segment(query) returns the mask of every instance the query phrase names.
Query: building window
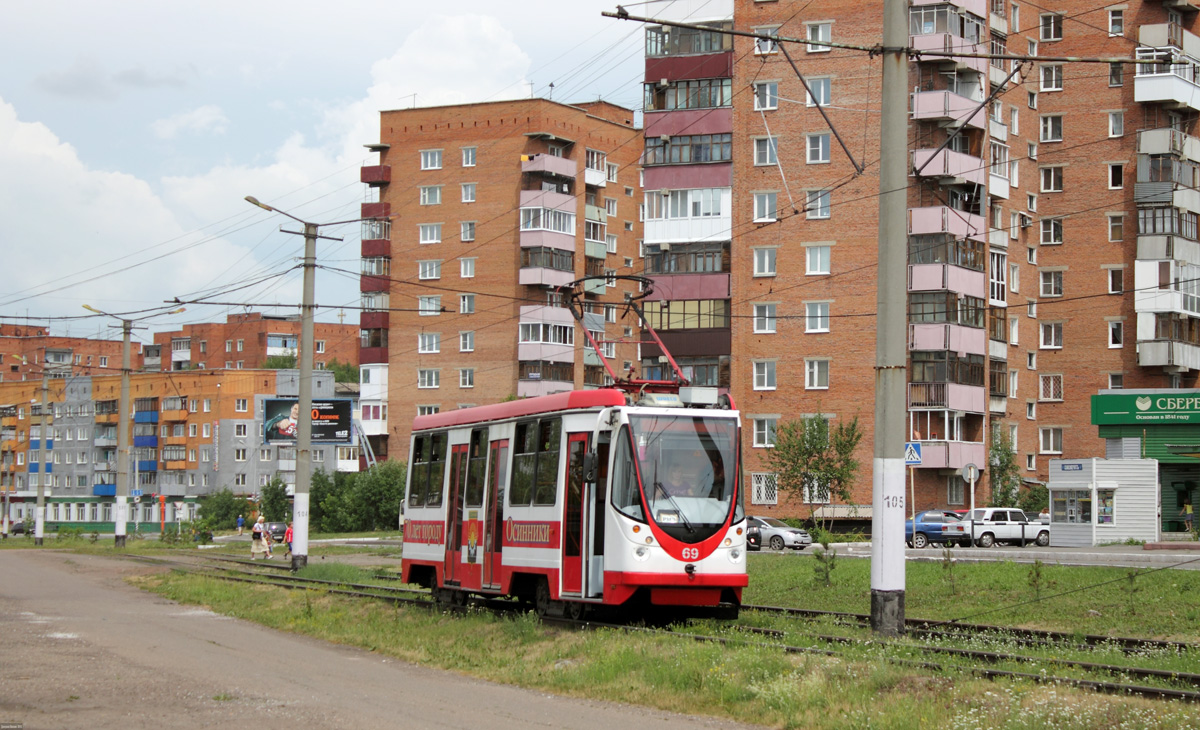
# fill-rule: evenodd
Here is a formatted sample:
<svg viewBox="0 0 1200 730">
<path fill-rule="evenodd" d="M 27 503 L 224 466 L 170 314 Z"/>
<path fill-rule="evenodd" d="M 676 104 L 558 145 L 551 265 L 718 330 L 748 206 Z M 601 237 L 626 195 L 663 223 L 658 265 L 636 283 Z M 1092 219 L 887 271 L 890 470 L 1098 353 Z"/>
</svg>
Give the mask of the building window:
<svg viewBox="0 0 1200 730">
<path fill-rule="evenodd" d="M 465 331 L 459 333 L 460 345 L 459 343 L 460 352 L 474 352 L 474 331 Z"/>
<path fill-rule="evenodd" d="M 1062 115 L 1044 115 L 1040 117 L 1041 126 L 1040 131 L 1040 141 L 1045 142 L 1051 142 L 1062 141 L 1063 136 Z"/>
<path fill-rule="evenodd" d="M 440 350 L 440 333 L 419 333 L 418 352 L 422 354 L 438 353 Z"/>
<path fill-rule="evenodd" d="M 247 449 L 243 448 L 236 448 L 234 451 L 234 460 L 240 462 L 245 462 L 247 459 Z"/>
<path fill-rule="evenodd" d="M 1108 24 L 1110 36 L 1121 36 L 1124 32 L 1124 25 L 1123 10 L 1108 10 Z"/>
<path fill-rule="evenodd" d="M 461 202 L 468 203 L 476 202 L 476 183 L 463 183 L 461 186 Z"/>
<path fill-rule="evenodd" d="M 778 503 L 778 493 L 776 473 L 752 473 L 752 488 L 751 503 L 755 505 L 773 505 Z"/>
<path fill-rule="evenodd" d="M 1041 245 L 1055 245 L 1063 243 L 1063 219 L 1059 218 L 1044 218 L 1040 220 L 1041 230 Z"/>
<path fill-rule="evenodd" d="M 435 316 L 441 313 L 441 309 L 440 296 L 422 296 L 418 298 L 418 310 L 419 316 Z"/>
<path fill-rule="evenodd" d="M 473 221 L 460 222 L 460 241 L 465 242 L 475 241 L 476 232 L 476 223 Z"/>
<path fill-rule="evenodd" d="M 473 314 L 475 311 L 475 294 L 460 294 L 460 314 Z"/>
<path fill-rule="evenodd" d="M 1123 329 L 1124 323 L 1120 321 L 1112 321 L 1108 323 L 1108 349 L 1119 349 L 1123 347 Z"/>
<path fill-rule="evenodd" d="M 235 401 L 235 412 L 248 412 L 248 399 L 244 398 L 236 398 Z"/>
<path fill-rule="evenodd" d="M 754 110 L 773 110 L 778 108 L 778 82 L 762 82 L 754 84 Z"/>
<path fill-rule="evenodd" d="M 1059 297 L 1063 296 L 1063 272 L 1059 270 L 1054 271 L 1040 271 L 1040 280 L 1041 284 L 1040 293 L 1041 297 Z"/>
<path fill-rule="evenodd" d="M 1108 293 L 1113 294 L 1120 294 L 1124 292 L 1123 279 L 1123 269 L 1119 268 L 1114 268 L 1108 270 Z"/>
<path fill-rule="evenodd" d="M 826 275 L 830 273 L 831 246 L 808 246 L 806 249 L 806 275 Z"/>
<path fill-rule="evenodd" d="M 753 446 L 757 448 L 772 448 L 775 444 L 775 432 L 778 418 L 755 418 L 753 421 L 754 434 L 753 441 Z"/>
<path fill-rule="evenodd" d="M 754 165 L 773 165 L 777 164 L 777 151 L 778 143 L 776 137 L 767 137 L 754 140 Z"/>
<path fill-rule="evenodd" d="M 1124 133 L 1124 115 L 1123 111 L 1108 112 L 1108 137 L 1122 137 Z"/>
<path fill-rule="evenodd" d="M 1041 81 L 1040 86 L 1040 91 L 1058 91 L 1063 89 L 1063 66 L 1060 64 L 1045 64 L 1040 67 L 1040 77 Z"/>
<path fill-rule="evenodd" d="M 828 77 L 807 78 L 809 88 L 806 92 L 806 106 L 811 107 L 819 105 L 828 107 L 831 103 L 831 91 L 832 79 Z"/>
<path fill-rule="evenodd" d="M 606 163 L 606 181 L 616 183 L 618 180 L 619 165 L 612 163 Z"/>
<path fill-rule="evenodd" d="M 440 370 L 434 369 L 418 369 L 418 388 L 427 389 L 438 388 L 440 385 Z"/>
<path fill-rule="evenodd" d="M 1119 189 L 1123 188 L 1123 164 L 1117 163 L 1108 164 L 1108 185 L 1109 189 Z"/>
<path fill-rule="evenodd" d="M 475 384 L 474 379 L 474 368 L 465 368 L 459 370 L 459 388 L 473 388 Z"/>
<path fill-rule="evenodd" d="M 755 39 L 755 45 L 754 54 L 759 55 L 771 54 L 778 52 L 778 42 L 772 38 L 765 38 L 759 37 Z M 765 27 L 755 28 L 753 31 L 761 35 L 774 36 L 778 35 L 779 28 L 777 27 Z"/>
<path fill-rule="evenodd" d="M 235 424 L 235 437 L 246 437 L 248 428 L 246 424 Z"/>
<path fill-rule="evenodd" d="M 461 149 L 462 155 L 462 167 L 472 167 L 476 165 L 476 147 L 465 147 Z"/>
<path fill-rule="evenodd" d="M 753 386 L 754 390 L 774 390 L 776 387 L 776 363 L 773 361 L 759 361 L 753 363 L 754 377 L 754 382 Z"/>
<path fill-rule="evenodd" d="M 1060 374 L 1045 374 L 1039 376 L 1040 387 L 1039 396 L 1039 401 L 1059 401 L 1063 400 L 1063 376 Z"/>
<path fill-rule="evenodd" d="M 1041 335 L 1041 341 L 1040 345 L 1041 349 L 1061 349 L 1063 346 L 1063 327 L 1062 323 L 1043 323 L 1040 325 Z"/>
<path fill-rule="evenodd" d="M 807 135 L 807 164 L 826 163 L 830 162 L 830 133 L 817 133 Z"/>
<path fill-rule="evenodd" d="M 754 222 L 768 222 L 777 220 L 777 207 L 776 205 L 777 193 L 773 192 L 768 192 L 764 193 L 754 193 Z"/>
<path fill-rule="evenodd" d="M 438 205 L 441 201 L 441 186 L 419 186 L 419 201 L 420 205 Z"/>
<path fill-rule="evenodd" d="M 1107 216 L 1108 223 L 1109 241 L 1119 241 L 1123 240 L 1123 214 L 1111 214 Z"/>
<path fill-rule="evenodd" d="M 473 278 L 475 275 L 475 268 L 476 258 L 465 258 L 460 260 L 460 278 Z"/>
<path fill-rule="evenodd" d="M 1062 454 L 1062 428 L 1042 428 L 1040 431 L 1040 453 L 1045 454 Z"/>
<path fill-rule="evenodd" d="M 947 476 L 947 504 L 952 505 L 963 505 L 965 502 L 965 481 L 961 475 L 956 474 Z"/>
<path fill-rule="evenodd" d="M 442 150 L 423 150 L 420 152 L 421 170 L 428 170 L 441 169 L 442 165 Z"/>
<path fill-rule="evenodd" d="M 1123 67 L 1121 63 L 1111 63 L 1109 66 L 1109 86 L 1118 87 L 1123 85 Z"/>
<path fill-rule="evenodd" d="M 824 52 L 829 52 L 832 48 L 828 45 L 822 45 L 831 42 L 831 36 L 832 22 L 807 23 L 807 52 L 811 53 Z"/>
<path fill-rule="evenodd" d="M 806 389 L 828 389 L 829 385 L 829 361 L 824 359 L 805 359 L 806 378 L 805 385 Z"/>
<path fill-rule="evenodd" d="M 754 304 L 754 333 L 776 333 L 776 304 Z"/>
<path fill-rule="evenodd" d="M 1044 14 L 1040 16 L 1040 41 L 1054 41 L 1063 39 L 1063 15 L 1059 14 Z"/>
<path fill-rule="evenodd" d="M 759 248 L 754 250 L 754 276 L 776 276 L 776 262 L 777 248 Z"/>
<path fill-rule="evenodd" d="M 419 224 L 419 242 L 422 244 L 440 243 L 442 236 L 442 225 L 438 223 L 436 224 Z"/>
<path fill-rule="evenodd" d="M 419 280 L 435 280 L 441 278 L 441 261 L 418 261 Z"/>
<path fill-rule="evenodd" d="M 828 219 L 831 214 L 831 206 L 830 201 L 831 193 L 827 190 L 815 190 L 806 192 L 806 217 L 809 219 Z"/>
<path fill-rule="evenodd" d="M 811 333 L 820 333 L 829 332 L 830 318 L 830 302 L 809 302 L 805 304 L 806 314 L 806 332 Z"/>
<path fill-rule="evenodd" d="M 1059 166 L 1049 167 L 1041 168 L 1041 192 L 1062 192 L 1063 188 L 1063 168 Z"/>
<path fill-rule="evenodd" d="M 1119 373 L 1111 373 L 1108 377 L 1108 385 L 1109 389 L 1123 389 L 1123 374 Z"/>
</svg>

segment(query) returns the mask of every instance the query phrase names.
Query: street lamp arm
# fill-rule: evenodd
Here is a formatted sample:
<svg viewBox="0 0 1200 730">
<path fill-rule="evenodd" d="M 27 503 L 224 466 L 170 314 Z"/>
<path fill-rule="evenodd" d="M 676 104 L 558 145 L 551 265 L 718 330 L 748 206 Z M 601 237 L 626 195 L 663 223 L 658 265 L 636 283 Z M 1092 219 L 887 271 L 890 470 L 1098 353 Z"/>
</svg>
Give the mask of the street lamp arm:
<svg viewBox="0 0 1200 730">
<path fill-rule="evenodd" d="M 244 199 L 251 204 L 270 212 L 276 212 L 284 215 L 303 224 L 307 222 L 285 211 L 273 207 L 267 204 L 263 203 L 253 196 L 247 195 Z"/>
</svg>

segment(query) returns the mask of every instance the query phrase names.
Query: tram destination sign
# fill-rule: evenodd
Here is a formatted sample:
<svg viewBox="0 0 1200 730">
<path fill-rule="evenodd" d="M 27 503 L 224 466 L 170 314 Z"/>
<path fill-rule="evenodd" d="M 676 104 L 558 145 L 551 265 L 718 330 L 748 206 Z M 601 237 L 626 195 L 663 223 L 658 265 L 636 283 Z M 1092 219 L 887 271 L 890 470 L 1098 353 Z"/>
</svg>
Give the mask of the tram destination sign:
<svg viewBox="0 0 1200 730">
<path fill-rule="evenodd" d="M 1147 424 L 1200 424 L 1200 391 L 1187 391 L 1095 395 L 1091 397 L 1093 425 Z"/>
</svg>

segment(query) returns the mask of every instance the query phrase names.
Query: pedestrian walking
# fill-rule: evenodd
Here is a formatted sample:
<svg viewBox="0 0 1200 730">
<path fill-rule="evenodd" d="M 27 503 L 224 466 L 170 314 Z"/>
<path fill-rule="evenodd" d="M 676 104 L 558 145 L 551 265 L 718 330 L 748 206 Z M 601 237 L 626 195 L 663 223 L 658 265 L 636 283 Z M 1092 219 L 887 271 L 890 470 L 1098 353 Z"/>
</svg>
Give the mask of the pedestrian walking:
<svg viewBox="0 0 1200 730">
<path fill-rule="evenodd" d="M 266 558 L 270 558 L 269 545 L 270 536 L 265 529 L 265 518 L 260 516 L 252 527 L 251 554 L 251 559 L 254 560 L 258 558 L 259 554 L 263 554 Z"/>
<path fill-rule="evenodd" d="M 1193 505 L 1190 499 L 1186 499 L 1180 512 L 1180 513 L 1184 518 L 1185 526 L 1188 533 L 1193 532 L 1194 524 L 1194 510 Z"/>
<path fill-rule="evenodd" d="M 243 534 L 244 525 L 245 521 L 243 515 L 239 515 L 236 522 L 237 526 L 237 533 L 239 536 Z"/>
<path fill-rule="evenodd" d="M 284 539 L 286 546 L 285 558 L 290 558 L 292 554 L 293 530 L 293 523 L 289 521 L 288 525 L 285 532 Z"/>
</svg>

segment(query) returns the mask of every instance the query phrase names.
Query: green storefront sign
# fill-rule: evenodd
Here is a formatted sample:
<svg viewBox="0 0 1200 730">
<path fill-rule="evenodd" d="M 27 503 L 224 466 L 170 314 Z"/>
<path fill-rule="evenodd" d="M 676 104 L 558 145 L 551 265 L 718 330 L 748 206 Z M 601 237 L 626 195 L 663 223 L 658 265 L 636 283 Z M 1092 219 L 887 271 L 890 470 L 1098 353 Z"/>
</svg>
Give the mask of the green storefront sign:
<svg viewBox="0 0 1200 730">
<path fill-rule="evenodd" d="M 1150 393 L 1091 395 L 1092 425 L 1113 425 L 1132 424 L 1147 425 L 1164 424 L 1169 425 L 1200 424 L 1200 390 Z"/>
</svg>

